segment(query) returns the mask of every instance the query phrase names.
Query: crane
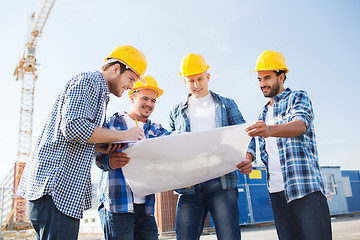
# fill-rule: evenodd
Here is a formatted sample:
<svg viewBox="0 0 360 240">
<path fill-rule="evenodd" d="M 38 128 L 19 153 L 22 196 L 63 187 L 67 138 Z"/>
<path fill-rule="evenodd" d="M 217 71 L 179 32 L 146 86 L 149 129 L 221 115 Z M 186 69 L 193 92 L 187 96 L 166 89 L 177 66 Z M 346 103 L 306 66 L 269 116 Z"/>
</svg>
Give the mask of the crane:
<svg viewBox="0 0 360 240">
<path fill-rule="evenodd" d="M 36 64 L 35 52 L 38 39 L 41 37 L 42 31 L 54 4 L 55 0 L 45 0 L 35 23 L 28 37 L 23 54 L 14 72 L 16 80 L 22 80 L 21 102 L 20 119 L 20 125 L 18 143 L 18 162 L 25 162 L 31 151 L 32 139 L 32 116 L 33 112 L 34 90 L 35 82 L 38 76 L 36 72 Z M 36 17 L 33 13 L 32 18 Z"/>
<path fill-rule="evenodd" d="M 14 190 L 18 187 L 19 182 L 26 163 L 31 151 L 32 141 L 33 108 L 34 98 L 35 82 L 38 76 L 36 69 L 37 64 L 35 56 L 35 52 L 38 39 L 41 37 L 44 26 L 48 18 L 54 4 L 55 0 L 44 0 L 39 14 L 34 24 L 25 44 L 25 48 L 21 58 L 14 72 L 15 80 L 20 80 L 22 85 L 21 96 L 20 123 L 19 127 L 17 160 L 15 164 L 14 175 Z M 13 217 L 13 222 L 24 222 L 26 219 L 26 201 L 22 198 L 15 197 L 13 203 L 13 209 L 8 217 L 7 222 Z M 33 14 L 31 19 L 35 19 L 35 14 Z"/>
</svg>

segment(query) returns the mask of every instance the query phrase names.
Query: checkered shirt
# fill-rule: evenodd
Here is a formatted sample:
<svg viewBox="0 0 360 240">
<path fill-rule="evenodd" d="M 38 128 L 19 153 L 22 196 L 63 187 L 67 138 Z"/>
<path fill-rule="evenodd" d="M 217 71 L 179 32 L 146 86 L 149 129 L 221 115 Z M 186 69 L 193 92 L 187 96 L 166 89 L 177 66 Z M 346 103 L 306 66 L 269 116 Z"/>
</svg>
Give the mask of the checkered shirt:
<svg viewBox="0 0 360 240">
<path fill-rule="evenodd" d="M 116 213 L 133 213 L 134 209 L 133 205 L 134 201 L 134 197 L 129 185 L 125 179 L 121 168 L 114 169 L 110 169 L 109 164 L 109 155 L 100 153 L 96 153 L 96 165 L 103 170 L 99 186 L 98 197 L 98 201 L 99 207 L 102 203 L 108 211 Z M 152 123 L 148 118 L 144 125 L 145 138 L 152 138 L 171 134 L 166 129 L 161 126 L 161 124 Z M 122 131 L 128 129 L 126 124 L 125 117 L 126 112 L 121 113 L 116 113 L 107 120 L 106 128 Z M 145 215 L 154 215 L 155 194 L 146 196 L 145 205 Z"/>
<path fill-rule="evenodd" d="M 313 126 L 314 115 L 311 101 L 305 91 L 292 91 L 288 88 L 274 97 L 274 102 L 273 107 L 275 124 L 282 124 L 297 120 L 302 120 L 305 124 L 308 130 L 305 134 L 290 138 L 277 138 L 277 143 L 279 150 L 280 160 L 285 188 L 285 195 L 288 202 L 295 200 L 315 191 L 321 191 L 325 196 L 325 190 L 322 176 L 318 160 L 318 155 L 315 136 L 314 125 Z M 268 166 L 268 155 L 265 148 L 265 138 L 259 137 L 260 156 L 267 168 Z M 263 110 L 258 119 L 265 121 L 268 103 L 264 106 Z"/>
<path fill-rule="evenodd" d="M 106 82 L 99 71 L 80 73 L 68 81 L 64 89 L 60 94 L 57 99 L 54 106 L 36 143 L 24 170 L 17 193 L 28 200 L 35 200 L 45 195 L 51 195 L 55 205 L 62 213 L 71 217 L 79 219 L 83 217 L 83 210 L 87 209 L 91 207 L 91 189 L 90 170 L 94 156 L 94 144 L 88 143 L 96 125 L 100 127 L 104 125 L 106 107 L 109 100 L 108 96 L 109 92 Z"/>
</svg>

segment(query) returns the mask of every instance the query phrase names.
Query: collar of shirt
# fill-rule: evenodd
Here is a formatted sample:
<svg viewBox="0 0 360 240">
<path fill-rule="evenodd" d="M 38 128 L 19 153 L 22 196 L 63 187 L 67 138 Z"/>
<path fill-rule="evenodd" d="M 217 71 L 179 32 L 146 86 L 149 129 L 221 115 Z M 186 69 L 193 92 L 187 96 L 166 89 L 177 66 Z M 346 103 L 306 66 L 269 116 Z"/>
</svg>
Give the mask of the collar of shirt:
<svg viewBox="0 0 360 240">
<path fill-rule="evenodd" d="M 110 94 L 108 86 L 105 79 L 104 78 L 100 71 L 96 71 L 96 72 L 99 76 L 99 78 L 101 85 L 102 90 L 103 88 L 103 93 L 106 99 L 106 103 L 108 103 L 110 100 L 109 94 L 110 96 Z"/>
<path fill-rule="evenodd" d="M 218 94 L 215 93 L 211 90 L 209 90 L 210 93 L 214 100 L 215 100 L 220 103 L 221 103 L 220 96 L 219 98 Z M 190 92 L 187 96 L 187 98 L 185 102 L 182 107 L 182 109 L 184 109 L 188 108 L 189 102 L 189 98 L 190 98 L 192 94 Z M 221 106 L 225 108 L 225 106 L 223 105 Z"/>
<path fill-rule="evenodd" d="M 286 88 L 285 90 L 274 97 L 274 102 L 277 102 L 284 98 L 292 92 L 293 91 L 289 88 Z M 270 101 L 268 101 L 263 108 L 262 114 L 264 117 L 267 112 L 268 110 L 268 108 L 267 108 L 270 103 Z M 265 118 L 261 119 L 264 120 L 264 119 Z"/>
<path fill-rule="evenodd" d="M 126 117 L 124 116 L 129 114 L 128 113 L 124 111 L 123 112 L 119 112 L 114 114 L 114 116 L 117 116 L 122 118 Z M 146 130 L 151 124 L 151 120 L 148 118 L 144 124 L 143 129 Z"/>
<path fill-rule="evenodd" d="M 284 98 L 289 94 L 291 93 L 291 89 L 290 88 L 286 88 L 286 89 L 274 97 L 274 100 L 277 101 Z"/>
</svg>

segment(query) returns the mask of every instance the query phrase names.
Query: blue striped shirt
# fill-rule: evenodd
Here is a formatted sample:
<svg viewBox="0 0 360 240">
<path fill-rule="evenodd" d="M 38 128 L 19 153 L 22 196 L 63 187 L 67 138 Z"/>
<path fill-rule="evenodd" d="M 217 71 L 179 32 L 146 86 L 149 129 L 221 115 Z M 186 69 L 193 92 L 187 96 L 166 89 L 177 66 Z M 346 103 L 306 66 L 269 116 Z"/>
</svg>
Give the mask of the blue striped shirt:
<svg viewBox="0 0 360 240">
<path fill-rule="evenodd" d="M 103 204 L 108 211 L 118 213 L 134 213 L 134 197 L 129 185 L 125 179 L 121 168 L 114 169 L 110 169 L 109 164 L 109 155 L 100 153 L 96 153 L 96 165 L 103 170 L 99 186 L 98 202 L 99 206 Z M 166 129 L 161 126 L 161 124 L 152 123 L 148 118 L 144 125 L 145 138 L 152 138 L 170 134 Z M 128 130 L 124 115 L 128 113 L 122 112 L 124 113 L 116 113 L 110 117 L 106 124 L 106 128 L 117 130 Z M 146 196 L 145 203 L 145 215 L 154 215 L 155 194 Z"/>
<path fill-rule="evenodd" d="M 318 155 L 313 121 L 314 115 L 311 101 L 305 91 L 292 91 L 288 88 L 274 97 L 273 111 L 275 124 L 284 124 L 296 120 L 300 120 L 305 123 L 307 130 L 305 134 L 290 138 L 277 138 L 281 167 L 285 188 L 285 195 L 288 202 L 302 197 L 315 191 L 321 191 L 325 196 L 325 190 L 322 176 L 318 160 Z M 259 143 L 261 159 L 268 168 L 268 155 L 265 148 L 265 139 L 259 136 Z M 258 119 L 265 121 L 268 103 L 264 108 Z"/>
<path fill-rule="evenodd" d="M 93 133 L 95 126 L 101 127 L 104 123 L 107 104 L 109 100 L 109 91 L 105 80 L 99 71 L 80 73 L 68 81 L 64 89 L 58 97 L 39 138 L 34 146 L 33 150 L 24 170 L 18 190 L 18 194 L 28 200 L 35 200 L 45 195 L 50 195 L 59 211 L 68 216 L 79 219 L 83 217 L 83 210 L 91 207 L 91 188 L 90 171 L 94 154 L 94 144 L 87 143 Z"/>
</svg>

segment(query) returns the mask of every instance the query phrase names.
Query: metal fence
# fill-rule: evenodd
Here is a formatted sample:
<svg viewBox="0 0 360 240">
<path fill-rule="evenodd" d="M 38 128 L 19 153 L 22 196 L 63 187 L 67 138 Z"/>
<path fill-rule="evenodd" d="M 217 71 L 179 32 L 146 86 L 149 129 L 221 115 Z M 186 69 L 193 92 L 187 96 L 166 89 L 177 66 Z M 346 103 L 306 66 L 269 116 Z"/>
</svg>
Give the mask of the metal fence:
<svg viewBox="0 0 360 240">
<path fill-rule="evenodd" d="M 32 228 L 31 224 L 28 217 L 26 200 L 17 195 L 16 194 L 16 188 L 1 187 L 0 198 L 0 222 L 1 226 L 0 233 L 0 239 L 4 239 L 4 235 L 13 235 L 19 232 L 23 232 Z"/>
</svg>

